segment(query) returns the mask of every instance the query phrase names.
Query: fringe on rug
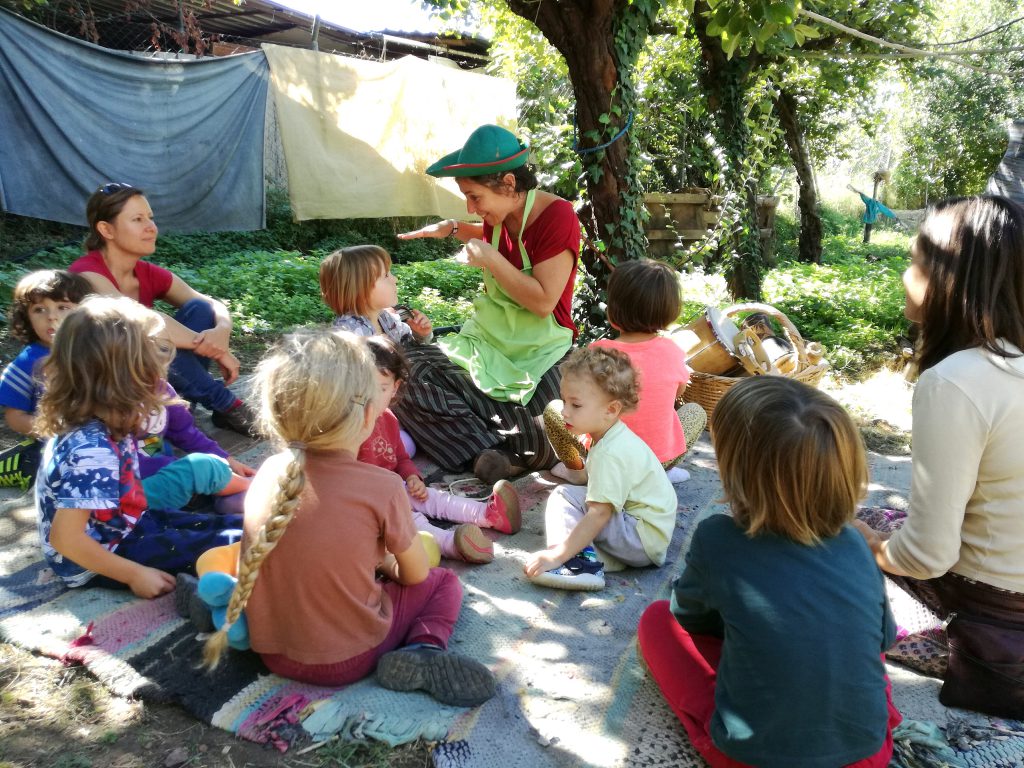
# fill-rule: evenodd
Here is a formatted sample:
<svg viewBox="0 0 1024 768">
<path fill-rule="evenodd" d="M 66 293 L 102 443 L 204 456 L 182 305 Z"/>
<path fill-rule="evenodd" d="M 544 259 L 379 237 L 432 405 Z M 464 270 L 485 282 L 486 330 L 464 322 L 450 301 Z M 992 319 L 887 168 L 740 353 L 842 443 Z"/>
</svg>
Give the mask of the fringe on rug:
<svg viewBox="0 0 1024 768">
<path fill-rule="evenodd" d="M 919 721 L 906 718 L 893 731 L 894 750 L 889 768 L 968 768 L 967 763 L 961 759 L 949 745 L 945 736 L 936 724 L 928 721 Z"/>
</svg>

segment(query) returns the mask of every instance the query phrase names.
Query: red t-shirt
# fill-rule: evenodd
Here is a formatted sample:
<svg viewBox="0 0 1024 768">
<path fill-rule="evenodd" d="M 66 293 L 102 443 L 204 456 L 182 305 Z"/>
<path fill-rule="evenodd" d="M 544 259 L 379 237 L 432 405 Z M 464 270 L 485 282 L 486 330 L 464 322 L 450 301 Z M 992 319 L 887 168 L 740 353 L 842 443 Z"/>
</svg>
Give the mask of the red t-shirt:
<svg viewBox="0 0 1024 768">
<path fill-rule="evenodd" d="M 523 233 L 522 241 L 533 267 L 568 250 L 573 256 L 572 271 L 553 313 L 557 323 L 572 330 L 575 339 L 577 331 L 571 316 L 572 301 L 581 239 L 580 223 L 570 202 L 560 199 L 551 203 Z M 512 237 L 507 228 L 503 227 L 499 239 L 498 251 L 516 268 L 522 270 L 523 266 L 517 238 Z M 483 228 L 484 241 L 491 243 L 492 228 L 484 221 Z"/>
<path fill-rule="evenodd" d="M 135 266 L 134 273 L 139 282 L 139 303 L 151 308 L 154 302 L 163 298 L 170 289 L 174 275 L 170 271 L 146 261 L 140 261 Z M 94 273 L 108 279 L 119 291 L 123 291 L 106 265 L 99 251 L 91 251 L 71 264 L 67 271 L 75 273 Z"/>
<path fill-rule="evenodd" d="M 385 409 L 378 417 L 370 435 L 359 448 L 357 460 L 397 473 L 403 480 L 412 475 L 422 477 L 421 473 L 408 455 L 400 436 L 400 425 L 397 418 L 390 409 Z"/>
</svg>

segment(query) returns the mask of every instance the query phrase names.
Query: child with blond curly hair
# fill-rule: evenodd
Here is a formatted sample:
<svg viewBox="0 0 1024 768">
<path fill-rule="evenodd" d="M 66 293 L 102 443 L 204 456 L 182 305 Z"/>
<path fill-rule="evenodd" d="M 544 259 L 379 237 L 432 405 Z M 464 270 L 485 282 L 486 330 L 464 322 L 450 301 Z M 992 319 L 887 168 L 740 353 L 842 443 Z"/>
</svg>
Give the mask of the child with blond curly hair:
<svg viewBox="0 0 1024 768">
<path fill-rule="evenodd" d="M 594 590 L 603 589 L 605 561 L 612 567 L 662 565 L 675 527 L 677 496 L 660 462 L 648 445 L 622 422 L 621 414 L 635 409 L 639 398 L 637 374 L 626 354 L 618 350 L 593 347 L 575 350 L 560 366 L 563 421 L 567 430 L 576 435 L 590 435 L 591 446 L 584 471 L 586 486 L 561 485 L 548 498 L 545 514 L 545 525 L 548 548 L 532 554 L 525 565 L 525 574 L 536 584 L 570 590 Z"/>
</svg>

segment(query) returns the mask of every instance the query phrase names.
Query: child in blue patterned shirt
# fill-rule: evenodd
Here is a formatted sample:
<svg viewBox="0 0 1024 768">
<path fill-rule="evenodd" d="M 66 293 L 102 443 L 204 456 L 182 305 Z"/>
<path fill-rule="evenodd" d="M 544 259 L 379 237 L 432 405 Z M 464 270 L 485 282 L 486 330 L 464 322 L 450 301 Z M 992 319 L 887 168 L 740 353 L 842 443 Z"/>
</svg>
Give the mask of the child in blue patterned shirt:
<svg viewBox="0 0 1024 768">
<path fill-rule="evenodd" d="M 127 586 L 139 597 L 154 598 L 175 588 L 174 573 L 194 571 L 195 561 L 202 552 L 240 539 L 241 516 L 190 513 L 148 509 L 138 470 L 138 455 L 134 435 L 143 432 L 152 415 L 160 412 L 166 399 L 161 384 L 167 373 L 169 342 L 159 337 L 164 328 L 158 315 L 128 298 L 92 297 L 64 318 L 43 369 L 47 387 L 38 405 L 34 428 L 41 435 L 54 437 L 46 446 L 35 491 L 44 558 L 67 586 Z"/>
</svg>

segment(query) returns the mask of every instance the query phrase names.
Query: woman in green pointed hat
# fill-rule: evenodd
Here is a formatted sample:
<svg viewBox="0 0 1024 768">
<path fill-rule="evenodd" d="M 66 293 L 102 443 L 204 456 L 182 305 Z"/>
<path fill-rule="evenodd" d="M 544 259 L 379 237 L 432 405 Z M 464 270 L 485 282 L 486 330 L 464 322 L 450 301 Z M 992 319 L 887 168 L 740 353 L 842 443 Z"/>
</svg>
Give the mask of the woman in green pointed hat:
<svg viewBox="0 0 1024 768">
<path fill-rule="evenodd" d="M 510 131 L 495 125 L 483 125 L 471 133 L 464 146 L 432 164 L 426 172 L 434 177 L 454 177 L 467 202 L 467 212 L 483 220 L 479 222 L 445 220 L 399 236 L 404 239 L 456 237 L 465 244 L 462 256 L 467 264 L 481 269 L 485 290 L 474 299 L 474 312 L 458 334 L 442 337 L 436 345 L 423 345 L 407 351 L 412 372 L 402 399 L 394 409 L 405 429 L 443 468 L 456 469 L 472 464 L 475 474 L 489 484 L 527 469 L 547 469 L 557 460 L 544 434 L 541 417 L 545 404 L 560 396 L 557 364 L 571 347 L 577 333 L 570 313 L 580 245 L 580 224 L 570 202 L 540 189 L 529 161 L 529 148 Z"/>
</svg>

